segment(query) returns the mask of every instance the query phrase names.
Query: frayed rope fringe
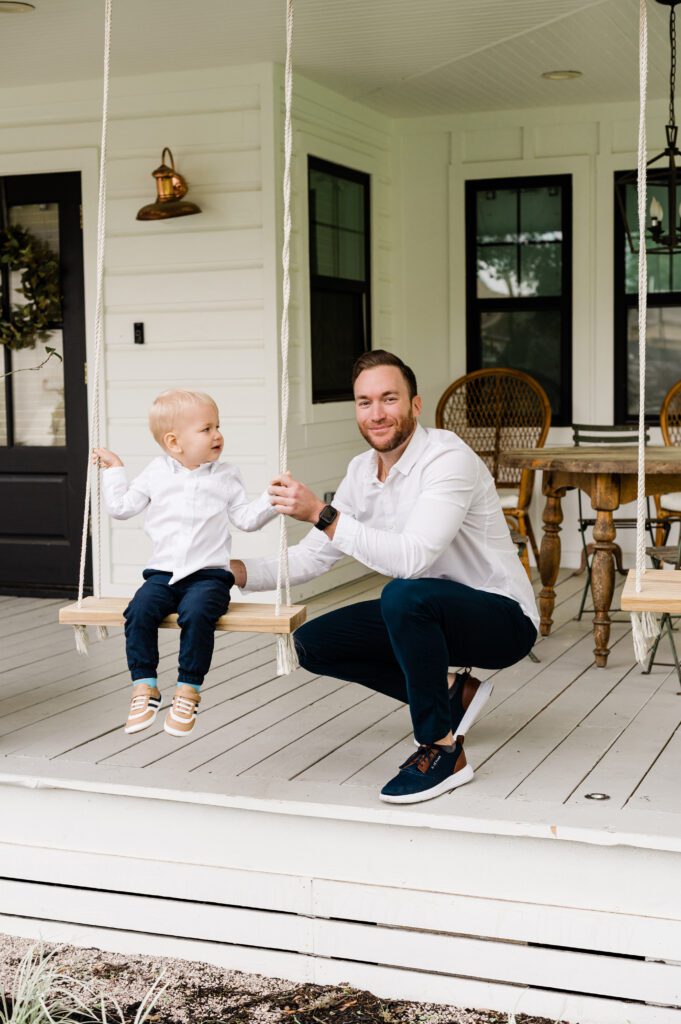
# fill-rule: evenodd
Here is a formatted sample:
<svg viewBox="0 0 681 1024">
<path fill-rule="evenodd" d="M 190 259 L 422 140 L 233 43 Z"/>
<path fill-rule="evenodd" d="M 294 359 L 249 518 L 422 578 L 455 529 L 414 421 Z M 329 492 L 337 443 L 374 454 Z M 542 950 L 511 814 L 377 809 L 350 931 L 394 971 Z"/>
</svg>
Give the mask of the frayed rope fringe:
<svg viewBox="0 0 681 1024">
<path fill-rule="evenodd" d="M 89 654 L 89 639 L 87 629 L 87 627 L 83 625 L 74 625 L 74 633 L 76 650 L 79 655 L 86 656 Z"/>
<path fill-rule="evenodd" d="M 82 656 L 89 656 L 89 639 L 87 627 L 83 625 L 74 625 L 75 646 L 78 654 Z M 102 641 L 107 639 L 109 635 L 108 630 L 106 626 L 96 626 L 98 639 Z"/>
<path fill-rule="evenodd" d="M 631 614 L 632 626 L 632 636 L 635 656 L 638 663 L 642 665 L 646 664 L 649 652 L 653 646 L 660 631 L 660 621 L 657 615 L 649 612 L 636 612 Z"/>
<path fill-rule="evenodd" d="M 276 639 L 277 661 L 277 675 L 280 676 L 290 674 L 299 667 L 299 662 L 295 645 L 294 639 L 292 634 L 278 634 Z"/>
</svg>

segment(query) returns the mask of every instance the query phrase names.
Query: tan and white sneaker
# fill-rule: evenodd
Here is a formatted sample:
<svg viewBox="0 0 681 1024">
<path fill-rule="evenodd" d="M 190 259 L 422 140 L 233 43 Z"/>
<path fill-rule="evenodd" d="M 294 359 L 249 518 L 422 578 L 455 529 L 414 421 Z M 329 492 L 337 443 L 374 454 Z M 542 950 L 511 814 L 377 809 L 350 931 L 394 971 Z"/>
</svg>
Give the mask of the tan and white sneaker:
<svg viewBox="0 0 681 1024">
<path fill-rule="evenodd" d="M 171 708 L 169 709 L 164 722 L 164 728 L 167 733 L 180 737 L 188 735 L 194 728 L 201 696 L 192 686 L 182 685 L 176 687 Z"/>
<path fill-rule="evenodd" d="M 143 682 L 133 687 L 129 714 L 124 730 L 128 735 L 145 729 L 152 725 L 156 718 L 158 710 L 161 705 L 161 695 L 159 690 Z"/>
</svg>

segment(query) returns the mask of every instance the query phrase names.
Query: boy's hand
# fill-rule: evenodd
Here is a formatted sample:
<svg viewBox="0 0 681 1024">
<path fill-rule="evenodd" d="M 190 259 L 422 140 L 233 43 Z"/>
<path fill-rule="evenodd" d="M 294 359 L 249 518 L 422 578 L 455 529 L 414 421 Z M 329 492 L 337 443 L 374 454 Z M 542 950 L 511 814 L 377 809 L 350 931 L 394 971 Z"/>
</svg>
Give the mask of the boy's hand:
<svg viewBox="0 0 681 1024">
<path fill-rule="evenodd" d="M 297 481 L 287 472 L 276 478 L 272 481 L 268 489 L 273 507 L 279 512 L 290 516 L 300 521 L 316 524 L 319 519 L 319 515 L 325 504 L 305 485 Z"/>
<path fill-rule="evenodd" d="M 114 453 L 104 448 L 94 448 L 92 455 L 92 461 L 94 465 L 98 465 L 102 468 L 106 469 L 114 467 L 119 467 L 123 466 L 122 460 Z"/>
<path fill-rule="evenodd" d="M 244 562 L 240 560 L 230 560 L 230 570 L 235 578 L 235 585 L 241 589 L 246 585 L 247 579 L 247 571 Z"/>
</svg>

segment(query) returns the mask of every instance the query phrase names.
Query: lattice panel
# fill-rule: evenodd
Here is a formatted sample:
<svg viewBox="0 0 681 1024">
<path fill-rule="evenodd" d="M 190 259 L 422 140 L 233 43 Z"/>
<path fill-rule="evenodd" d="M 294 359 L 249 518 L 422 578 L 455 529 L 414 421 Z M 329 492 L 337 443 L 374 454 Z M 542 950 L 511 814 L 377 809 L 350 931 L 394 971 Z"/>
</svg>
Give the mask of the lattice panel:
<svg viewBox="0 0 681 1024">
<path fill-rule="evenodd" d="M 499 453 L 510 448 L 530 448 L 536 446 L 544 426 L 546 411 L 539 394 L 522 378 L 501 374 L 470 378 L 451 394 L 442 411 L 442 426 L 455 432 L 482 458 L 498 486 L 515 486 L 519 484 L 522 470 L 498 466 Z"/>
</svg>

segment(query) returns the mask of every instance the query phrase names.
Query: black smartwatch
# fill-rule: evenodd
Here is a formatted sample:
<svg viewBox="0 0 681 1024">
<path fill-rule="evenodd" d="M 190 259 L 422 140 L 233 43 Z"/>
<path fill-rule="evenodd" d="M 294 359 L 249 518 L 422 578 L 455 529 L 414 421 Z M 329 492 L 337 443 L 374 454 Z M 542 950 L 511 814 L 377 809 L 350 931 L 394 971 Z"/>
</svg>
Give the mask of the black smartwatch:
<svg viewBox="0 0 681 1024">
<path fill-rule="evenodd" d="M 314 524 L 317 529 L 323 530 L 334 522 L 338 515 L 338 510 L 331 505 L 327 503 L 320 512 L 318 521 Z"/>
</svg>

